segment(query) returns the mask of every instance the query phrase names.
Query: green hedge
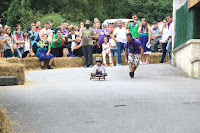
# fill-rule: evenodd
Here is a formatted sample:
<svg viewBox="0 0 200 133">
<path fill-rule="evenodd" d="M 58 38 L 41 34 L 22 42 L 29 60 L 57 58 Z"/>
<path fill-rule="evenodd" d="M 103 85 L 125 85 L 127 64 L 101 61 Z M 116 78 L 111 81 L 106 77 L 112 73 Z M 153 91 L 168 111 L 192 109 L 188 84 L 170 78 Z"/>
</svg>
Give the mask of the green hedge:
<svg viewBox="0 0 200 133">
<path fill-rule="evenodd" d="M 187 9 L 188 5 L 187 1 L 184 6 L 183 6 L 179 9 L 176 12 L 176 25 L 175 32 L 176 30 L 175 43 L 174 48 L 178 47 L 179 46 L 187 41 L 191 39 L 199 39 L 200 37 L 200 8 L 197 8 Z"/>
</svg>

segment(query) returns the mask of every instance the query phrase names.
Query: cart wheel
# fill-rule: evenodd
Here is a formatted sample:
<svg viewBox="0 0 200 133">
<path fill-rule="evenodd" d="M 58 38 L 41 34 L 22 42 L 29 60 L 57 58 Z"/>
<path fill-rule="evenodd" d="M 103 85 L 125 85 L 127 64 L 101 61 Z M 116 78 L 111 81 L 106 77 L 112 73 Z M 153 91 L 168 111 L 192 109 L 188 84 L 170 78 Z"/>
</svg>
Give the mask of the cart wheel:
<svg viewBox="0 0 200 133">
<path fill-rule="evenodd" d="M 100 76 L 99 79 L 100 81 Z"/>
</svg>

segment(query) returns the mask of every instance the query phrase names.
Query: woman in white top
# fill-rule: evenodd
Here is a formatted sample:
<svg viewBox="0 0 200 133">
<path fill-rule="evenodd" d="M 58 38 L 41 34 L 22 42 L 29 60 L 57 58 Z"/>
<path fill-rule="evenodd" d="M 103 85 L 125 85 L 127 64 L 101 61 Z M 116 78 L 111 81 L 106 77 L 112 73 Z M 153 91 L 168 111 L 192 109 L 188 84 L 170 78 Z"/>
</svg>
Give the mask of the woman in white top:
<svg viewBox="0 0 200 133">
<path fill-rule="evenodd" d="M 107 36 L 105 36 L 104 39 L 104 43 L 102 44 L 102 48 L 103 60 L 104 66 L 107 66 L 106 59 L 106 55 L 110 56 L 109 57 L 109 61 L 111 67 L 112 64 L 111 55 L 110 49 L 110 45 L 109 45 Z"/>
<path fill-rule="evenodd" d="M 14 56 L 13 41 L 13 37 L 12 32 L 10 27 L 8 27 L 5 32 L 7 33 L 4 35 L 7 41 L 6 44 L 8 45 L 5 45 L 4 52 L 4 57 L 6 57 L 6 58 Z"/>
<path fill-rule="evenodd" d="M 25 43 L 23 56 L 21 57 L 25 58 L 23 57 L 27 57 L 28 54 L 31 50 L 32 52 L 32 46 L 30 37 L 28 36 L 29 34 L 27 30 L 26 29 L 23 33 L 24 41 Z"/>
<path fill-rule="evenodd" d="M 162 40 L 161 38 L 160 44 L 163 44 L 161 45 L 162 53 L 162 57 L 160 63 L 164 63 L 164 61 L 166 54 L 167 50 L 166 52 L 166 48 L 168 41 L 169 31 L 167 23 L 167 20 L 165 19 L 164 18 L 163 23 L 164 24 L 160 32 L 161 36 L 162 34 Z"/>
</svg>

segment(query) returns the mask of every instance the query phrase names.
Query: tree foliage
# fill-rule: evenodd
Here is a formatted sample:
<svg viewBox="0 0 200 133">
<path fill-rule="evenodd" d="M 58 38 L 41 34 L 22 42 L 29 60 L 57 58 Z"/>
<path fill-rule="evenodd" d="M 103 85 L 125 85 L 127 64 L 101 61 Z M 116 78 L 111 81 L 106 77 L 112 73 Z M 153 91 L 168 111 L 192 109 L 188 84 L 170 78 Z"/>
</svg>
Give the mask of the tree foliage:
<svg viewBox="0 0 200 133">
<path fill-rule="evenodd" d="M 155 20 L 160 21 L 164 18 L 167 13 L 172 13 L 172 6 L 173 0 L 95 0 L 97 1 L 91 0 L 56 0 L 58 1 L 52 0 L 2 0 L 1 4 L 2 3 L 4 7 L 0 9 L 1 17 L 3 23 L 13 26 L 17 23 L 22 23 L 25 28 L 29 24 L 31 20 L 40 20 L 45 21 L 48 19 L 52 20 L 57 24 L 56 19 L 58 22 L 63 21 L 67 21 L 77 23 L 86 19 L 93 20 L 96 16 L 102 23 L 105 19 L 114 18 L 131 18 L 132 13 L 137 13 L 140 19 L 144 17 L 151 23 Z"/>
</svg>

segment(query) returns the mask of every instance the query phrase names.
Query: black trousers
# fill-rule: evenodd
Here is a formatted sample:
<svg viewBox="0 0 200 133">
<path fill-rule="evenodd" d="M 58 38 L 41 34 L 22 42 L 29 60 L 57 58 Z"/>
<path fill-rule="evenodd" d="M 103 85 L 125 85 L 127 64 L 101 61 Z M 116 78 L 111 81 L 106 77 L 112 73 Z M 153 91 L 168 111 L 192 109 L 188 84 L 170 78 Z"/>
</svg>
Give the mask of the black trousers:
<svg viewBox="0 0 200 133">
<path fill-rule="evenodd" d="M 68 46 L 66 45 L 62 45 L 61 47 L 57 48 L 51 48 L 51 55 L 52 53 L 54 57 L 62 57 L 63 55 L 63 50 L 64 48 L 68 48 Z"/>
<path fill-rule="evenodd" d="M 88 66 L 93 65 L 93 46 L 91 45 L 85 45 L 87 46 L 82 46 L 82 49 L 85 60 L 85 65 Z"/>
</svg>

